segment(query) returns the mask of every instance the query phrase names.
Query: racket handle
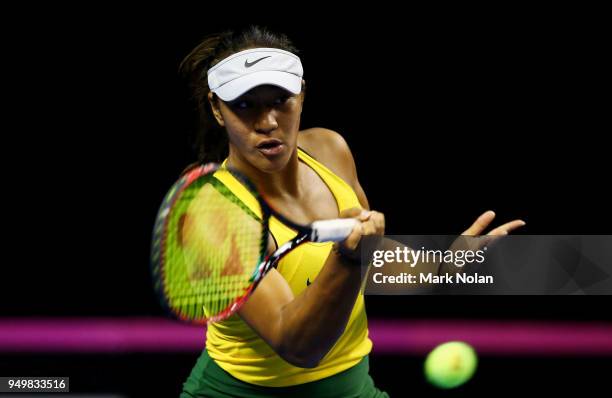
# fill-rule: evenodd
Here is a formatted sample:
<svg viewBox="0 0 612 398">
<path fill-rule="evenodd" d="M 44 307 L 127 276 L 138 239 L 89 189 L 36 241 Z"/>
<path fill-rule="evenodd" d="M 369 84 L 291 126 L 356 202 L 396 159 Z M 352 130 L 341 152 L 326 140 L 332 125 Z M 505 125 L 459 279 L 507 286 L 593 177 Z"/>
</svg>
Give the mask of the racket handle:
<svg viewBox="0 0 612 398">
<path fill-rule="evenodd" d="M 344 219 L 339 219 L 316 221 L 311 224 L 312 231 L 310 241 L 315 242 L 327 242 L 331 241 L 336 242 L 342 241 L 346 239 L 358 222 L 356 219 L 348 218 L 342 218 Z"/>
</svg>

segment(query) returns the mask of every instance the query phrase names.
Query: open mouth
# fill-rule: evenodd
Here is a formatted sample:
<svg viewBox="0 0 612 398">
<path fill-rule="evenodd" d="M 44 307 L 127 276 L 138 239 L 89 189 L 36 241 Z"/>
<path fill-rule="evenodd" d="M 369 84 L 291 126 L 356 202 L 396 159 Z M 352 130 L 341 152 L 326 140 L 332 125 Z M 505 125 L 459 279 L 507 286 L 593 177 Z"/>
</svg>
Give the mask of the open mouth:
<svg viewBox="0 0 612 398">
<path fill-rule="evenodd" d="M 266 155 L 277 155 L 282 151 L 284 146 L 282 142 L 278 140 L 274 139 L 269 139 L 271 140 L 266 140 L 262 142 L 257 145 L 257 149 L 261 152 Z"/>
</svg>

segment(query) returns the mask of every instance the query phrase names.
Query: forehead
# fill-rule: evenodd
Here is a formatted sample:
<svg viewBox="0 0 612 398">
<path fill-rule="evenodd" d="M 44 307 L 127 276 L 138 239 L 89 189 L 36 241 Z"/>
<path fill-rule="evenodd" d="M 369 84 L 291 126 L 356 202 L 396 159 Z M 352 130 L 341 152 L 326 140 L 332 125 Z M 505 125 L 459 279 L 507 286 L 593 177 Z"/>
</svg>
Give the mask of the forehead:
<svg viewBox="0 0 612 398">
<path fill-rule="evenodd" d="M 290 92 L 284 89 L 277 86 L 271 85 L 262 85 L 253 88 L 240 96 L 236 100 L 247 98 L 251 99 L 258 98 L 263 98 L 276 96 L 283 95 L 292 95 Z"/>
</svg>

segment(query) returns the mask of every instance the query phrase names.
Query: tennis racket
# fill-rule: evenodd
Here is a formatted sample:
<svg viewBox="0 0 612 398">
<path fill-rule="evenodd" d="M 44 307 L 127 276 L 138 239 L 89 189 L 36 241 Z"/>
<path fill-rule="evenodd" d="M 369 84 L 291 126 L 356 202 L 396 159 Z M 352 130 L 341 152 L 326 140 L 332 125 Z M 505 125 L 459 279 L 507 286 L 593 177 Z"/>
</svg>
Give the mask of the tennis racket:
<svg viewBox="0 0 612 398">
<path fill-rule="evenodd" d="M 234 314 L 244 303 L 265 275 L 289 252 L 305 242 L 343 241 L 358 222 L 354 219 L 338 219 L 317 221 L 309 225 L 296 224 L 272 209 L 248 179 L 237 171 L 210 163 L 195 168 L 184 174 L 171 188 L 164 198 L 157 215 L 153 233 L 151 257 L 152 276 L 155 289 L 165 309 L 176 318 L 198 324 L 220 321 Z M 267 256 L 269 229 L 269 220 L 272 215 L 297 232 L 297 236 L 279 247 L 274 253 Z M 239 187 L 251 193 L 256 200 L 247 205 L 221 180 L 229 174 L 240 182 Z"/>
</svg>

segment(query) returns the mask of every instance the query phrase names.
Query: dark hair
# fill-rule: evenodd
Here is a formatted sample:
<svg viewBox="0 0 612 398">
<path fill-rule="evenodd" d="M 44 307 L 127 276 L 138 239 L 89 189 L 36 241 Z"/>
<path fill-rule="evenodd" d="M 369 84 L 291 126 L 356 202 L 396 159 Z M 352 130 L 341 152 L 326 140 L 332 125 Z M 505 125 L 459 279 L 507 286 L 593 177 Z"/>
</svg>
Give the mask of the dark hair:
<svg viewBox="0 0 612 398">
<path fill-rule="evenodd" d="M 265 47 L 282 49 L 297 54 L 297 50 L 287 36 L 271 32 L 265 28 L 255 26 L 251 26 L 241 31 L 228 31 L 207 36 L 184 58 L 179 67 L 180 74 L 189 80 L 189 84 L 192 91 L 192 97 L 196 104 L 198 116 L 198 123 L 194 146 L 197 153 L 198 161 L 202 163 L 208 161 L 219 161 L 227 156 L 228 148 L 227 133 L 214 119 L 207 96 L 210 91 L 207 79 L 207 71 L 218 62 L 235 53 L 251 48 Z"/>
</svg>

